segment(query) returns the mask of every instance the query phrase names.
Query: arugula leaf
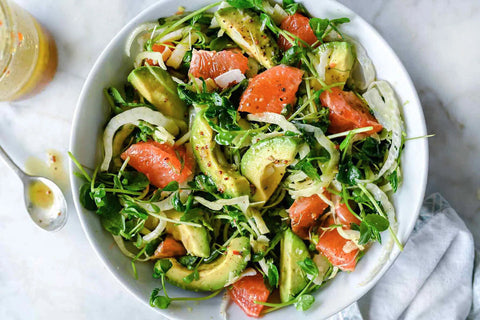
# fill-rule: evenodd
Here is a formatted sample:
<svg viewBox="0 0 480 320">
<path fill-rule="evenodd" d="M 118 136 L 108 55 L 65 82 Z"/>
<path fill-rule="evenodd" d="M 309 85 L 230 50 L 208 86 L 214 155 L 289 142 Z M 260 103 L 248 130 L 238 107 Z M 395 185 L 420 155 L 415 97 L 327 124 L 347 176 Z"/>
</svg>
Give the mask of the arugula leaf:
<svg viewBox="0 0 480 320">
<path fill-rule="evenodd" d="M 267 277 L 270 287 L 274 288 L 278 287 L 279 281 L 279 273 L 277 268 L 273 262 L 274 261 L 270 261 L 268 264 L 268 270 Z"/>
<path fill-rule="evenodd" d="M 339 167 L 339 171 L 337 175 L 337 180 L 343 184 L 352 185 L 352 186 L 357 184 L 356 180 L 362 178 L 362 174 L 359 168 L 354 165 L 351 159 L 348 159 L 348 160 L 342 163 L 340 163 Z"/>
<path fill-rule="evenodd" d="M 151 106 L 143 103 L 129 102 L 125 100 L 117 89 L 113 87 L 109 87 L 103 90 L 106 98 L 110 105 L 114 114 L 118 114 L 129 109 L 142 106 L 151 107 Z"/>
<path fill-rule="evenodd" d="M 82 185 L 79 191 L 79 200 L 83 207 L 88 210 L 96 210 L 97 208 L 95 202 L 90 194 L 91 187 L 91 183 L 90 182 L 86 182 L 86 183 Z"/>
<path fill-rule="evenodd" d="M 189 104 L 194 105 L 206 105 L 207 107 L 204 115 L 210 126 L 217 132 L 237 130 L 241 130 L 237 122 L 237 118 L 238 114 L 237 110 L 229 100 L 228 96 L 221 95 L 217 92 L 205 92 L 197 93 L 190 90 L 185 86 L 179 85 L 177 90 L 180 98 Z"/>
<path fill-rule="evenodd" d="M 150 306 L 155 307 L 162 309 L 167 309 L 169 306 L 172 300 L 164 296 L 159 295 L 157 296 L 154 295 L 154 292 L 152 292 L 152 295 L 150 299 Z M 152 297 L 153 295 L 153 299 Z"/>
<path fill-rule="evenodd" d="M 125 230 L 125 220 L 124 216 L 120 213 L 121 207 L 117 197 L 109 193 L 107 196 L 109 200 L 104 203 L 107 205 L 100 207 L 97 211 L 97 213 L 100 214 L 100 220 L 103 227 L 108 231 L 114 235 L 118 235 Z"/>
<path fill-rule="evenodd" d="M 221 36 L 223 37 L 217 37 L 212 40 L 209 45 L 210 46 L 210 50 L 216 51 L 220 51 L 222 50 L 228 45 L 229 41 L 227 37 L 225 36 Z"/>
<path fill-rule="evenodd" d="M 388 180 L 392 188 L 394 193 L 397 191 L 398 187 L 398 179 L 397 170 L 396 170 L 391 173 L 391 174 L 387 176 L 387 180 Z"/>
<path fill-rule="evenodd" d="M 305 311 L 309 309 L 313 304 L 315 302 L 315 298 L 311 295 L 307 294 L 303 294 L 297 298 L 297 300 L 294 304 L 297 310 L 301 311 Z"/>
<path fill-rule="evenodd" d="M 314 277 L 316 277 L 318 274 L 318 268 L 311 258 L 306 257 L 303 261 L 298 261 L 297 263 L 305 273 Z"/>
<path fill-rule="evenodd" d="M 245 9 L 254 8 L 254 6 L 253 1 L 249 0 L 227 0 L 225 1 L 233 7 L 240 9 Z"/>
<path fill-rule="evenodd" d="M 369 224 L 372 228 L 374 228 L 380 232 L 382 232 L 388 229 L 389 225 L 389 221 L 385 218 L 379 215 L 375 214 L 369 214 L 365 216 L 364 221 Z"/>
<path fill-rule="evenodd" d="M 214 194 L 217 192 L 217 188 L 215 184 L 212 179 L 208 176 L 203 174 L 200 174 L 196 176 L 194 181 L 194 185 L 197 189 L 206 191 L 206 192 Z"/>
<path fill-rule="evenodd" d="M 173 265 L 171 261 L 168 259 L 158 259 L 154 266 L 154 270 L 153 277 L 158 279 L 159 278 L 167 273 Z"/>
<path fill-rule="evenodd" d="M 342 18 L 338 18 L 330 20 L 329 19 L 315 18 L 311 18 L 310 21 L 310 25 L 312 29 L 318 40 L 322 41 L 323 43 L 323 38 L 327 35 L 329 31 L 328 28 L 330 27 L 334 30 L 341 35 L 340 31 L 338 30 L 337 26 L 344 23 L 350 22 L 350 19 L 344 17 Z"/>
<path fill-rule="evenodd" d="M 197 269 L 194 270 L 194 271 L 187 276 L 183 278 L 183 282 L 188 283 L 186 284 L 193 282 L 191 281 L 198 280 L 199 278 L 199 273 Z"/>
<path fill-rule="evenodd" d="M 150 183 L 149 180 L 146 175 L 140 172 L 134 171 L 126 171 L 122 173 L 122 178 L 121 182 L 124 187 L 126 190 L 137 191 L 141 191 L 145 189 Z"/>
<path fill-rule="evenodd" d="M 137 132 L 136 137 L 136 142 L 140 142 L 141 141 L 146 142 L 150 136 L 151 137 L 154 134 L 155 130 L 150 124 L 144 121 L 140 121 L 137 127 L 139 131 Z"/>
<path fill-rule="evenodd" d="M 317 38 L 321 41 L 323 41 L 323 38 L 330 24 L 330 20 L 329 19 L 315 18 L 311 18 L 309 22 L 310 26 L 312 29 Z"/>
<path fill-rule="evenodd" d="M 225 252 L 226 248 L 222 247 L 223 248 L 216 249 L 212 251 L 209 257 L 203 259 L 203 263 L 208 264 L 216 260 L 216 258 Z"/>
<path fill-rule="evenodd" d="M 296 2 L 293 0 L 283 0 L 282 5 L 283 8 L 287 14 L 292 15 L 296 13 L 298 9 L 298 3 L 294 3 Z"/>
<path fill-rule="evenodd" d="M 166 185 L 163 189 L 160 188 L 156 190 L 152 196 L 149 201 L 152 202 L 156 202 L 160 199 L 162 191 L 171 192 L 176 191 L 179 189 L 179 185 L 177 181 L 172 181 Z"/>
<path fill-rule="evenodd" d="M 156 249 L 162 240 L 160 239 L 162 238 L 158 238 L 149 242 L 145 245 L 146 249 L 145 248 L 145 253 L 150 256 L 153 255 Z"/>
<path fill-rule="evenodd" d="M 312 179 L 316 180 L 320 180 L 321 179 L 320 175 L 317 170 L 317 168 L 310 162 L 317 159 L 312 159 L 307 156 L 298 162 L 293 168 L 294 169 L 303 171 L 306 175 Z"/>
<path fill-rule="evenodd" d="M 359 226 L 358 225 L 352 224 L 353 227 L 360 232 L 359 244 L 363 245 L 367 243 L 371 240 L 375 240 L 381 243 L 381 237 L 380 233 L 388 229 L 389 223 L 387 219 L 379 215 L 375 214 L 367 214 Z"/>
<path fill-rule="evenodd" d="M 299 12 L 306 16 L 309 16 L 309 14 L 305 7 L 301 3 L 297 3 L 293 0 L 283 0 L 282 5 L 283 8 L 288 15 L 292 15 L 296 13 L 297 12 Z"/>
<path fill-rule="evenodd" d="M 146 210 L 139 205 L 134 202 L 130 201 L 125 201 L 125 205 L 123 209 L 122 208 L 122 213 L 126 214 L 129 218 L 134 217 L 139 218 L 145 220 L 148 218 L 148 214 Z"/>
<path fill-rule="evenodd" d="M 240 9 L 250 9 L 252 8 L 261 11 L 265 12 L 265 8 L 263 6 L 263 0 L 226 0 L 228 4 L 229 4 L 234 7 Z"/>
<path fill-rule="evenodd" d="M 380 142 L 375 139 L 368 137 L 354 144 L 355 152 L 352 152 L 352 157 L 356 159 L 361 160 L 367 164 L 378 164 L 383 162 L 384 156 L 388 149 L 390 144 L 384 141 Z"/>
<path fill-rule="evenodd" d="M 177 259 L 179 263 L 186 267 L 187 269 L 192 270 L 193 270 L 197 262 L 198 258 L 199 257 L 189 255 L 185 255 L 185 256 L 180 257 Z"/>
<path fill-rule="evenodd" d="M 281 30 L 275 23 L 269 15 L 264 13 L 261 13 L 260 16 L 260 21 L 262 25 L 262 28 L 265 27 L 265 26 L 277 36 L 278 36 L 281 31 Z"/>
<path fill-rule="evenodd" d="M 296 45 L 291 47 L 286 51 L 285 51 L 283 56 L 279 64 L 283 64 L 293 66 L 297 66 L 300 61 L 301 63 L 302 57 L 306 57 L 307 50 L 305 47 Z"/>
<path fill-rule="evenodd" d="M 180 198 L 179 192 L 176 192 L 173 197 L 172 200 L 172 204 L 175 210 L 180 212 L 184 212 L 185 211 L 185 207 L 183 203 Z"/>
<path fill-rule="evenodd" d="M 199 222 L 203 223 L 202 219 L 201 218 L 203 217 L 201 209 L 197 208 L 190 209 L 191 204 L 187 204 L 189 203 L 187 201 L 186 209 L 184 213 L 180 219 L 180 221 L 187 222 Z M 193 195 L 192 197 L 188 199 L 192 199 L 192 204 L 193 202 Z"/>
</svg>

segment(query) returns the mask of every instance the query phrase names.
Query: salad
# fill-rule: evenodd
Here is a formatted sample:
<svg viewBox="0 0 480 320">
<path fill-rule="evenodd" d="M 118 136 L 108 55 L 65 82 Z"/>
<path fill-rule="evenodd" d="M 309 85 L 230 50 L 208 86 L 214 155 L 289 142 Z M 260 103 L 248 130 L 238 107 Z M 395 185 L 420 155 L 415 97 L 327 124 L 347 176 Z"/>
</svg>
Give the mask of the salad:
<svg viewBox="0 0 480 320">
<path fill-rule="evenodd" d="M 104 93 L 111 106 L 111 115 L 103 134 L 104 161 L 90 173 L 71 155 L 79 169 L 78 176 L 85 180 L 80 190 L 80 202 L 85 208 L 96 212 L 105 230 L 111 233 L 118 247 L 132 262 L 132 275 L 137 277 L 136 264 L 153 260 L 152 273 L 158 284 L 150 298 L 151 306 L 163 309 L 186 300 L 205 300 L 223 292 L 249 316 L 256 317 L 290 305 L 303 312 L 314 304 L 314 293 L 340 272 L 354 272 L 356 265 L 374 242 L 381 242 L 386 258 L 395 243 L 402 248 L 396 236 L 395 211 L 390 199 L 401 183 L 400 158 L 405 139 L 403 123 L 394 91 L 386 81 L 376 80 L 374 67 L 362 46 L 342 31 L 342 25 L 350 21 L 344 17 L 312 17 L 300 3 L 284 0 L 282 4 L 258 0 L 226 0 L 188 13 L 181 7 L 175 15 L 139 25 L 126 41 L 126 55 L 131 57 L 132 69 L 123 88 L 107 87 Z M 211 292 L 202 298 L 173 297 L 168 294 L 166 281 L 185 290 Z M 382 244 L 382 235 L 390 233 L 389 240 Z"/>
</svg>

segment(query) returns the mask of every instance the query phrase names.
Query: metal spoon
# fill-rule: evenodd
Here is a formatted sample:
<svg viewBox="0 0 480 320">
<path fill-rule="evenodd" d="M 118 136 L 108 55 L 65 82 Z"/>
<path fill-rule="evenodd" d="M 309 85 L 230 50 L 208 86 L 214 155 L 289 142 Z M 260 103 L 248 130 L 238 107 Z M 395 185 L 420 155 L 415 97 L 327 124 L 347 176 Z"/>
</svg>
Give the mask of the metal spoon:
<svg viewBox="0 0 480 320">
<path fill-rule="evenodd" d="M 47 231 L 58 231 L 64 226 L 67 220 L 67 206 L 65 198 L 60 188 L 52 181 L 46 178 L 42 177 L 28 175 L 16 165 L 0 145 L 0 156 L 4 161 L 18 176 L 22 180 L 24 187 L 24 197 L 25 205 L 29 214 L 32 219 L 38 226 Z"/>
</svg>

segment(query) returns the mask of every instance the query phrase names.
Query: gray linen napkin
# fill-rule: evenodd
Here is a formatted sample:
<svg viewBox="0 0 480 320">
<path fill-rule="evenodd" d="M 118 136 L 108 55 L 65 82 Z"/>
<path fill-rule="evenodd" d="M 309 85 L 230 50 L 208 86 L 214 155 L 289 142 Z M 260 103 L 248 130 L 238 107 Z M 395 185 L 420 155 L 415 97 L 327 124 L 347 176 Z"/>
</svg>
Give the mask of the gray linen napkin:
<svg viewBox="0 0 480 320">
<path fill-rule="evenodd" d="M 436 193 L 428 197 L 424 202 L 420 215 L 413 232 L 405 247 L 403 252 L 385 275 L 369 293 L 357 302 L 335 315 L 328 320 L 345 320 L 380 319 L 385 320 L 402 319 L 406 320 L 415 319 L 480 319 L 480 261 L 474 261 L 475 254 L 473 237 L 461 219 L 450 205 L 440 194 Z"/>
</svg>

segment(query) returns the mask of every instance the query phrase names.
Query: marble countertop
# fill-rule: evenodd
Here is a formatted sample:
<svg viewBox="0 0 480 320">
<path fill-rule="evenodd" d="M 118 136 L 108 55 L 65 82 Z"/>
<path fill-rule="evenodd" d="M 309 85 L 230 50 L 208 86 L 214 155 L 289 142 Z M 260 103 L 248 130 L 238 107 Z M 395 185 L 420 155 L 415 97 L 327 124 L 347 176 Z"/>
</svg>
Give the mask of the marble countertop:
<svg viewBox="0 0 480 320">
<path fill-rule="evenodd" d="M 480 2 L 473 0 L 458 2 L 427 0 L 371 0 L 340 0 L 373 25 L 396 51 L 413 79 L 423 105 L 429 133 L 436 135 L 430 139 L 430 164 L 427 194 L 438 191 L 447 199 L 463 218 L 474 235 L 477 247 L 480 243 L 480 136 L 476 130 L 480 117 L 480 91 L 477 86 L 480 73 L 480 45 L 477 40 L 480 27 Z M 69 195 L 70 217 L 65 229 L 53 234 L 43 232 L 30 222 L 24 207 L 21 183 L 4 164 L 0 162 L 0 227 L 0 319 L 108 319 L 157 319 L 161 317 L 131 296 L 107 271 L 90 247 L 82 230 Z M 156 0 L 82 0 L 16 0 L 18 4 L 30 11 L 55 37 L 58 46 L 59 64 L 55 78 L 45 91 L 30 99 L 11 103 L 0 103 L 0 143 L 20 165 L 24 165 L 33 156 L 42 161 L 47 161 L 47 152 L 53 149 L 65 155 L 68 149 L 70 126 L 75 105 L 84 80 L 97 57 L 109 41 L 125 23 Z"/>
</svg>

